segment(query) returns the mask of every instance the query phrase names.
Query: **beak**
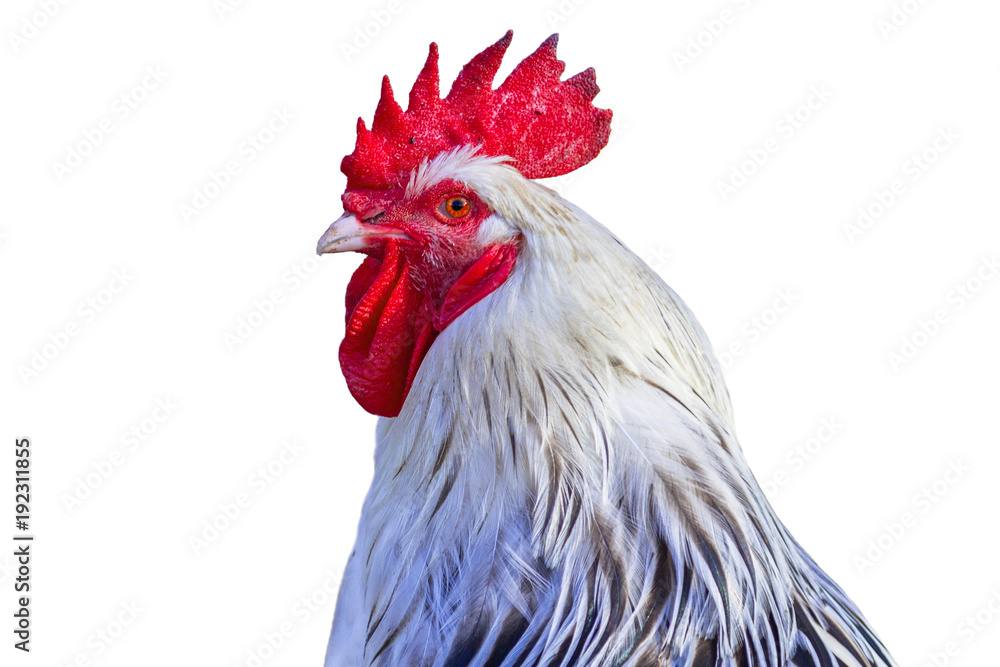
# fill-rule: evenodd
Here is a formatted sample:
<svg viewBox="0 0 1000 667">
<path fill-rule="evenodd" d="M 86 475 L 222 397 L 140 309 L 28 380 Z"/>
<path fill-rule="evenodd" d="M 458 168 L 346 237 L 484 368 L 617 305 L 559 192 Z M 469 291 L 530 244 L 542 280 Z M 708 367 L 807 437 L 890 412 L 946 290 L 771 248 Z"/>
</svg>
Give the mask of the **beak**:
<svg viewBox="0 0 1000 667">
<path fill-rule="evenodd" d="M 369 246 L 371 241 L 377 240 L 400 239 L 412 239 L 405 233 L 391 228 L 373 225 L 368 225 L 359 221 L 355 215 L 345 212 L 342 216 L 332 223 L 320 239 L 317 245 L 317 254 L 335 253 L 351 251 L 360 251 Z"/>
<path fill-rule="evenodd" d="M 364 246 L 364 228 L 354 215 L 345 213 L 333 223 L 332 223 L 320 239 L 317 246 L 317 254 L 331 253 L 361 250 Z"/>
</svg>

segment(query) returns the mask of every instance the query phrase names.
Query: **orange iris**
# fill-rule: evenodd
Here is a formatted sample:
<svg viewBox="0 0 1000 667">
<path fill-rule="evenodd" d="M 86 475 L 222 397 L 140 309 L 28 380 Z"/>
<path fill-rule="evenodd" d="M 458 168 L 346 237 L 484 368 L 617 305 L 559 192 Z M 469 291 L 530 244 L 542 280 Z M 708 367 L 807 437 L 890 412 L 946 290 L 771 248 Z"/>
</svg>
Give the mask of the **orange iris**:
<svg viewBox="0 0 1000 667">
<path fill-rule="evenodd" d="M 469 199 L 463 196 L 456 195 L 452 195 L 443 200 L 440 207 L 440 211 L 445 217 L 453 219 L 461 218 L 468 214 L 471 208 Z"/>
</svg>

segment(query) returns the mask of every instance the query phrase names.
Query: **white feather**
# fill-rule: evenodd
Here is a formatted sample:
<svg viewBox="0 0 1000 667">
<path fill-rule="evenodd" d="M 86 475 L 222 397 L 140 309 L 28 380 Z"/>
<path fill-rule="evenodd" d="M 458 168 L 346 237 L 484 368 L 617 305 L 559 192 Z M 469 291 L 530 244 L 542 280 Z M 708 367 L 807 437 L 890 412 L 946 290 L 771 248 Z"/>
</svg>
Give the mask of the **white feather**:
<svg viewBox="0 0 1000 667">
<path fill-rule="evenodd" d="M 604 227 L 545 187 L 522 177 L 502 159 L 479 157 L 465 147 L 445 154 L 415 170 L 406 189 L 409 197 L 447 177 L 467 184 L 495 211 L 479 240 L 484 244 L 518 233 L 523 239 L 515 270 L 502 286 L 460 316 L 440 334 L 424 360 L 398 418 L 379 420 L 374 479 L 363 509 L 355 550 L 345 573 L 327 655 L 326 667 L 445 665 L 453 646 L 480 632 L 482 640 L 462 664 L 482 665 L 502 638 L 505 620 L 523 617 L 523 630 L 511 640 L 503 664 L 566 665 L 565 645 L 580 665 L 689 665 L 701 640 L 717 644 L 720 665 L 731 664 L 742 647 L 751 665 L 785 666 L 800 647 L 804 623 L 836 643 L 824 625 L 834 624 L 872 666 L 886 666 L 859 628 L 864 622 L 856 608 L 785 532 L 752 476 L 733 433 L 732 413 L 721 372 L 704 332 L 675 293 Z M 846 665 L 861 665 L 841 646 L 833 651 Z M 636 632 L 654 622 L 641 640 Z"/>
</svg>

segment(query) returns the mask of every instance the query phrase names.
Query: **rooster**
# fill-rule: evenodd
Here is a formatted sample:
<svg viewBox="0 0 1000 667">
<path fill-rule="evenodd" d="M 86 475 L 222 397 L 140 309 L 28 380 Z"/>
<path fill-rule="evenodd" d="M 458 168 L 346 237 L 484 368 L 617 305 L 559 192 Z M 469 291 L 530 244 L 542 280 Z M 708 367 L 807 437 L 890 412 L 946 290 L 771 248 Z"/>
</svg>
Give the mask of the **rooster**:
<svg viewBox="0 0 1000 667">
<path fill-rule="evenodd" d="M 564 80 L 554 35 L 518 65 L 495 90 L 492 82 L 511 39 L 510 32 L 467 63 L 443 99 L 439 95 L 438 51 L 434 44 L 402 110 L 386 77 L 370 130 L 359 118 L 355 151 L 341 163 L 347 182 L 342 214 L 319 240 L 318 253 L 354 251 L 367 255 L 346 288 L 346 331 L 338 356 L 351 394 L 365 410 L 379 416 L 374 476 L 341 585 L 325 664 L 329 667 L 589 666 L 604 667 L 887 667 L 895 664 L 853 603 L 790 536 L 773 511 L 748 467 L 734 434 L 732 411 L 720 368 L 704 332 L 679 297 L 639 258 L 586 213 L 534 179 L 566 174 L 593 160 L 609 139 L 611 112 L 591 104 L 598 91 L 593 68 Z"/>
</svg>

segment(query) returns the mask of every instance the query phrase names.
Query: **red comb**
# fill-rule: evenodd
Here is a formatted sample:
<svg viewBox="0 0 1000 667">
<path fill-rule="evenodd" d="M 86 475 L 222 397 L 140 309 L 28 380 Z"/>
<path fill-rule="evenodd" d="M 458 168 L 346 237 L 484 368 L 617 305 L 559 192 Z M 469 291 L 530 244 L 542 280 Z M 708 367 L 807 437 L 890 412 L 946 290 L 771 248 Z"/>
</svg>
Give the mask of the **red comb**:
<svg viewBox="0 0 1000 667">
<path fill-rule="evenodd" d="M 473 58 L 461 71 L 445 99 L 439 97 L 438 49 L 432 42 L 427 60 L 410 91 L 408 109 L 404 112 L 394 99 L 387 76 L 383 78 L 381 95 L 370 131 L 359 117 L 355 152 L 345 157 L 340 168 L 347 177 L 347 190 L 392 188 L 405 184 L 412 169 L 441 152 L 460 145 L 480 145 L 479 155 L 505 155 L 512 158 L 512 165 L 528 178 L 544 178 L 568 173 L 591 161 L 608 142 L 612 111 L 594 107 L 591 102 L 599 90 L 592 67 L 562 82 L 559 78 L 566 65 L 556 58 L 557 35 L 552 35 L 533 53 L 523 60 L 495 91 L 491 85 L 513 34 L 509 30 L 500 40 Z"/>
</svg>

